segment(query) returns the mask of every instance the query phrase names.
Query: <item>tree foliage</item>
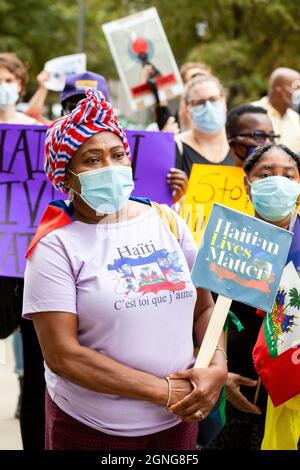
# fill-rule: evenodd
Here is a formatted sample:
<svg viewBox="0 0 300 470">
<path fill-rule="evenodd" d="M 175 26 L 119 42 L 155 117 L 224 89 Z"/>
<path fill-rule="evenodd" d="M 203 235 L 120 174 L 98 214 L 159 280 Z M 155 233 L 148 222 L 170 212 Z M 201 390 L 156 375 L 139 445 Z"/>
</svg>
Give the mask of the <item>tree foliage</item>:
<svg viewBox="0 0 300 470">
<path fill-rule="evenodd" d="M 255 99 L 265 92 L 268 77 L 273 69 L 279 66 L 287 66 L 300 70 L 300 58 L 298 42 L 300 22 L 299 0 L 171 0 L 150 1 L 146 0 L 85 0 L 85 51 L 88 57 L 88 68 L 111 78 L 117 77 L 113 61 L 101 28 L 101 24 L 153 6 L 157 8 L 178 65 L 188 60 L 203 61 L 209 64 L 228 90 L 231 103 L 238 103 Z M 0 50 L 15 51 L 30 67 L 31 81 L 29 87 L 31 93 L 34 89 L 34 78 L 42 68 L 45 61 L 57 56 L 77 52 L 78 0 L 0 0 Z M 196 24 L 204 21 L 208 23 L 207 35 L 201 38 L 196 35 Z"/>
<path fill-rule="evenodd" d="M 58 1 L 38 0 L 0 0 L 0 47 L 1 51 L 6 51 L 15 52 L 20 58 L 27 65 L 29 69 L 31 81 L 31 88 L 35 83 L 34 79 L 43 67 L 45 61 L 58 56 L 75 52 L 76 45 L 77 23 L 77 7 L 76 2 L 69 0 Z"/>
</svg>

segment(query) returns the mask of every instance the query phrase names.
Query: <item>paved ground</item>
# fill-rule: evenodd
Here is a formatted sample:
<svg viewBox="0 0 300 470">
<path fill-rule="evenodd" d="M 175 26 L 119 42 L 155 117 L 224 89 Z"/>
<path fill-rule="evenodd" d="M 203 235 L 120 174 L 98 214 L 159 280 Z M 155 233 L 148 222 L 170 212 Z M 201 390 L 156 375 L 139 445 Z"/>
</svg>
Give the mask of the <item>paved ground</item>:
<svg viewBox="0 0 300 470">
<path fill-rule="evenodd" d="M 4 340 L 0 340 L 0 450 L 22 450 L 22 445 L 19 424 L 18 420 L 14 419 L 14 415 L 18 398 L 19 388 L 17 377 L 13 370 L 14 366 L 12 350 L 11 338 Z"/>
</svg>

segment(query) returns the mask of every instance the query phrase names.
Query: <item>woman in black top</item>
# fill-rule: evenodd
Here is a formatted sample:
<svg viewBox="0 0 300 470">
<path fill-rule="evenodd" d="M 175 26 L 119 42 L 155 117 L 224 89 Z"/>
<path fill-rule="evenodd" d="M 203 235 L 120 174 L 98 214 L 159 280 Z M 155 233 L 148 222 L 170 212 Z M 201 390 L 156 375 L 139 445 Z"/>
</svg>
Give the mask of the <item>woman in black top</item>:
<svg viewBox="0 0 300 470">
<path fill-rule="evenodd" d="M 227 346 L 228 356 L 228 378 L 226 383 L 227 401 L 226 413 L 227 423 L 219 435 L 209 447 L 213 449 L 224 450 L 260 450 L 261 444 L 263 438 L 267 403 L 267 394 L 263 386 L 259 384 L 258 377 L 253 365 L 252 352 L 258 336 L 263 319 L 263 312 L 258 311 L 254 308 L 238 302 L 233 302 L 231 309 L 245 327 L 240 333 L 233 324 L 229 322 Z M 300 157 L 284 146 L 269 143 L 256 149 L 244 162 L 246 192 L 252 201 L 255 211 L 255 216 L 281 228 L 293 230 L 293 224 L 297 197 L 299 193 L 300 171 Z"/>
<path fill-rule="evenodd" d="M 230 151 L 229 150 L 225 158 L 222 162 L 218 163 L 209 161 L 190 146 L 182 142 L 179 144 L 177 139 L 176 158 L 176 168 L 183 170 L 188 177 L 189 177 L 192 169 L 192 165 L 196 163 L 197 164 L 202 164 L 219 165 L 217 164 L 228 166 L 233 166 L 234 164 Z"/>
<path fill-rule="evenodd" d="M 226 102 L 225 93 L 221 84 L 217 78 L 212 76 L 203 76 L 192 79 L 187 88 L 185 95 L 186 104 L 193 123 L 193 127 L 185 132 L 181 133 L 177 138 L 177 152 L 176 167 L 184 171 L 189 177 L 193 163 L 209 164 L 234 165 L 233 161 L 229 151 L 229 146 L 227 141 L 225 129 L 226 113 Z"/>
</svg>

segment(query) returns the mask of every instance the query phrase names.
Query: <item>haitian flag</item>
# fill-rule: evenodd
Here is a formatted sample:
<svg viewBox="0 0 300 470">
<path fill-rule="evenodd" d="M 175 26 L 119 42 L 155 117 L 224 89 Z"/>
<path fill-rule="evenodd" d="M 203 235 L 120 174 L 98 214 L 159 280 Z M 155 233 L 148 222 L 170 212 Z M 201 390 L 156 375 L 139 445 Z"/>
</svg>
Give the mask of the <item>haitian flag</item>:
<svg viewBox="0 0 300 470">
<path fill-rule="evenodd" d="M 253 358 L 255 367 L 275 407 L 276 407 L 286 402 L 300 393 L 300 280 L 299 276 L 300 270 L 300 218 L 298 214 L 294 227 L 294 234 L 286 266 L 283 271 L 276 298 L 272 311 L 266 314 L 255 346 L 253 352 Z"/>
</svg>

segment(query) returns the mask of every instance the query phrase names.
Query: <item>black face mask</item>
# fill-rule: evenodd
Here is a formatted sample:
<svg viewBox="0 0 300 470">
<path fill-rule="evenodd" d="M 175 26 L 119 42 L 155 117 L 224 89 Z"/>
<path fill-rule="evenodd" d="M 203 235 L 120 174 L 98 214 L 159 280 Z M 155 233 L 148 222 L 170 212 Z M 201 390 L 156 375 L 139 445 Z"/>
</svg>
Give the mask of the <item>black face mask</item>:
<svg viewBox="0 0 300 470">
<path fill-rule="evenodd" d="M 250 146 L 243 144 L 240 143 L 236 145 L 238 145 L 245 148 L 245 153 L 242 157 L 236 150 L 235 153 L 238 157 L 240 160 L 245 161 L 248 156 L 249 156 L 256 150 L 257 146 Z"/>
</svg>

